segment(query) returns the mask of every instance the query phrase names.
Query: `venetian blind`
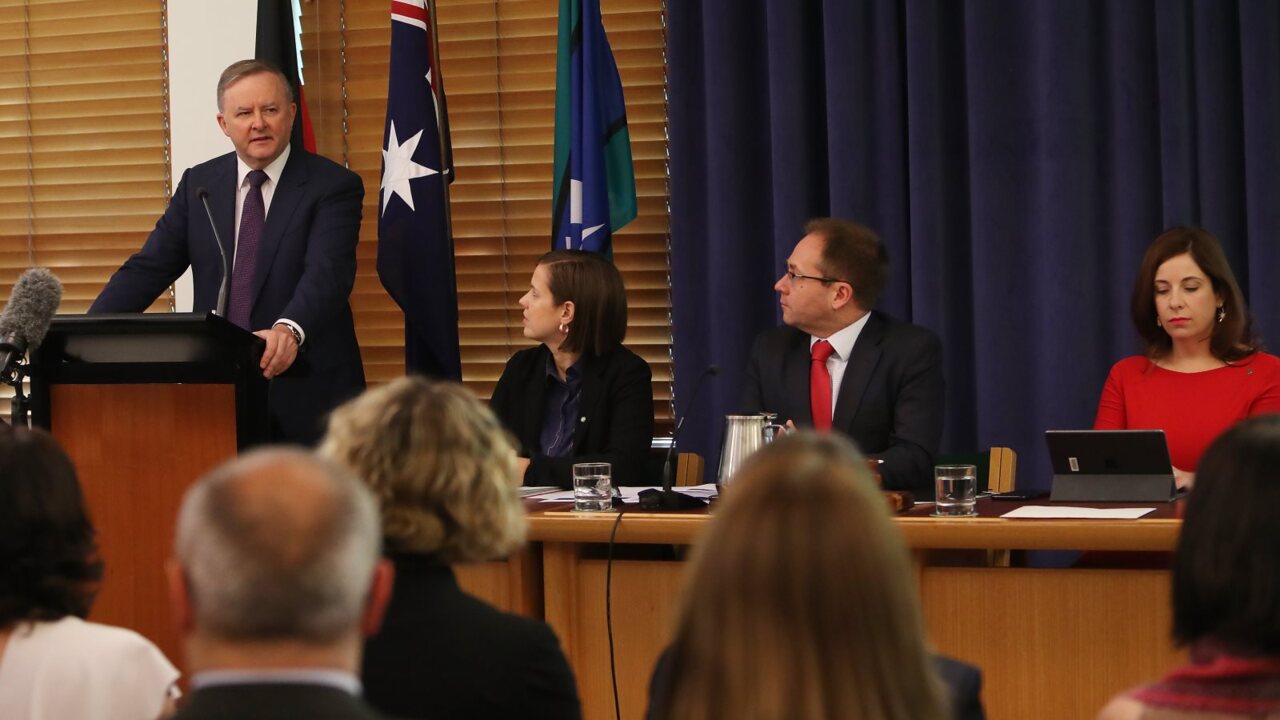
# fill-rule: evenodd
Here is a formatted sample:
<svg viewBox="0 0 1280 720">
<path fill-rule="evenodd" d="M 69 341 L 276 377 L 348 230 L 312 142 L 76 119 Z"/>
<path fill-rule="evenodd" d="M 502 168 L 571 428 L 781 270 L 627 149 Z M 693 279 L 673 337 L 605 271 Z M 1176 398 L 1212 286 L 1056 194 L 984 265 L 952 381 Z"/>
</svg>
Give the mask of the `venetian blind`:
<svg viewBox="0 0 1280 720">
<path fill-rule="evenodd" d="M 437 0 L 438 34 L 457 178 L 451 187 L 464 382 L 487 399 L 510 354 L 531 344 L 522 337 L 518 299 L 526 291 L 536 258 L 549 249 L 558 0 Z M 400 311 L 383 291 L 376 277 L 376 225 L 389 50 L 389 4 L 383 0 L 345 0 L 340 18 L 331 6 L 312 9 L 314 26 L 303 30 L 315 40 L 307 83 L 319 92 L 321 151 L 333 158 L 343 154 L 364 179 L 366 194 L 356 289 L 352 299 L 367 373 L 372 381 L 391 379 L 403 373 L 403 329 Z M 615 258 L 628 288 L 630 323 L 626 344 L 648 361 L 654 372 L 655 417 L 670 427 L 670 345 L 663 24 L 661 0 L 606 0 L 603 17 L 624 86 L 637 180 L 639 216 L 614 237 Z M 345 114 L 345 138 L 332 133 Z M 344 113 L 335 108 L 345 87 Z M 333 58 L 342 54 L 346 63 L 335 64 Z"/>
<path fill-rule="evenodd" d="M 114 0 L 110 4 L 87 0 L 71 2 L 0 0 L 0 183 L 0 278 L 5 294 L 22 269 L 32 265 L 49 267 L 64 281 L 63 313 L 83 312 L 119 264 L 139 246 L 167 204 L 166 187 L 163 7 L 161 0 Z"/>
<path fill-rule="evenodd" d="M 113 271 L 137 248 L 167 204 L 166 105 L 164 89 L 163 0 L 63 1 L 41 0 L 0 0 L 0 292 L 6 300 L 16 278 L 29 266 L 49 267 L 65 284 L 60 313 L 83 313 Z M 2 403 L 0 413 L 8 414 L 8 402 Z"/>
</svg>

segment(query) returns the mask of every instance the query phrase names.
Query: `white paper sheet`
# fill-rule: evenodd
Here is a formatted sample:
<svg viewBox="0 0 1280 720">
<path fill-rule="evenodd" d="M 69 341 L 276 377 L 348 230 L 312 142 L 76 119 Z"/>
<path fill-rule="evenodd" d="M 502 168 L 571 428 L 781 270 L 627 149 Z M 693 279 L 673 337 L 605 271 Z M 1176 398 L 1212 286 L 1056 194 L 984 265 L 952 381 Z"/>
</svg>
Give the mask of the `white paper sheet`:
<svg viewBox="0 0 1280 720">
<path fill-rule="evenodd" d="M 708 499 L 715 497 L 718 491 L 716 484 L 703 484 L 698 486 L 678 487 L 672 489 L 680 493 L 699 498 Z M 536 495 L 539 501 L 545 503 L 562 503 L 574 501 L 573 490 L 562 490 L 560 491 Z M 626 486 L 618 488 L 624 503 L 638 503 L 638 497 L 640 492 L 647 489 L 661 489 L 636 486 Z"/>
<path fill-rule="evenodd" d="M 519 489 L 520 497 L 524 498 L 556 492 L 558 491 L 558 486 L 524 486 Z"/>
<path fill-rule="evenodd" d="M 1001 516 L 1005 518 L 1038 519 L 1138 519 L 1154 511 L 1153 507 L 1141 508 L 1093 508 L 1066 506 L 1049 506 L 1029 505 L 1020 507 Z"/>
</svg>

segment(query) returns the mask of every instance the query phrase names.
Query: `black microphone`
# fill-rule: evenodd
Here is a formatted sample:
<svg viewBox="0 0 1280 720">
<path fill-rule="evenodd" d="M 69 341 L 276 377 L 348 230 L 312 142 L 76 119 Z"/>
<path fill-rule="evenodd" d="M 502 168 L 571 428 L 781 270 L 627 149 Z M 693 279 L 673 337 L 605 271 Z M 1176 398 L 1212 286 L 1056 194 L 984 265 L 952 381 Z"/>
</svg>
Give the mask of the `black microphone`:
<svg viewBox="0 0 1280 720">
<path fill-rule="evenodd" d="M 701 508 L 708 504 L 704 501 L 672 490 L 672 462 L 680 431 L 707 377 L 718 375 L 719 369 L 717 365 L 711 364 L 699 375 L 694 385 L 684 412 L 676 423 L 663 465 L 663 489 L 660 491 L 652 489 L 639 492 L 639 501 L 642 509 L 680 510 Z"/>
<path fill-rule="evenodd" d="M 13 287 L 9 301 L 0 314 L 0 381 L 12 385 L 22 382 L 18 365 L 28 350 L 33 351 L 41 344 L 58 309 L 62 295 L 62 284 L 49 270 L 42 268 L 30 268 L 22 274 Z"/>
<path fill-rule="evenodd" d="M 205 187 L 201 186 L 196 191 L 204 207 L 219 251 L 222 267 L 222 275 L 215 312 L 219 317 L 225 317 L 225 312 L 227 300 L 228 282 L 228 260 L 224 245 L 218 233 L 207 198 L 209 193 Z"/>
</svg>

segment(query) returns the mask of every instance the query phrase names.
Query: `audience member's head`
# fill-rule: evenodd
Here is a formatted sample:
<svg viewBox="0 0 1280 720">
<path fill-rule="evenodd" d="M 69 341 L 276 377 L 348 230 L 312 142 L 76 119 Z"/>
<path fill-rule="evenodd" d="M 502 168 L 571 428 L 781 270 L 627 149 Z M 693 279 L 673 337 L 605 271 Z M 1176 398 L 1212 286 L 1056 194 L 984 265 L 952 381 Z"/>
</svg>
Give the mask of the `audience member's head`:
<svg viewBox="0 0 1280 720">
<path fill-rule="evenodd" d="M 887 502 L 875 488 L 863 457 L 839 436 L 801 433 L 781 438 L 753 456 L 740 470 L 698 547 L 690 568 L 672 654 L 673 690 L 659 716 L 673 720 L 731 717 L 740 720 L 755 718 L 939 718 L 945 715 L 943 692 L 930 667 L 908 554 L 890 519 Z"/>
<path fill-rule="evenodd" d="M 1198 469 L 1196 485 L 1188 500 L 1173 569 L 1174 639 L 1185 645 L 1206 639 L 1245 654 L 1280 656 L 1280 532 L 1276 532 L 1275 513 L 1280 501 L 1280 415 L 1270 415 L 1244 421 L 1220 436 L 1203 455 Z"/>
<path fill-rule="evenodd" d="M 264 664 L 327 665 L 355 669 L 362 635 L 375 631 L 390 591 L 390 570 L 380 560 L 380 530 L 375 502 L 366 488 L 337 467 L 300 450 L 270 449 L 252 452 L 219 467 L 198 481 L 186 494 L 178 518 L 175 566 L 171 566 L 171 582 L 180 623 L 188 634 L 188 655 L 196 670 L 214 666 L 248 666 Z"/>
<path fill-rule="evenodd" d="M 419 377 L 405 377 L 369 391 L 338 408 L 331 416 L 328 432 L 318 452 L 350 470 L 372 488 L 380 503 L 387 550 L 398 552 L 433 555 L 444 562 L 483 560 L 504 556 L 524 541 L 525 515 L 520 499 L 515 451 L 503 427 L 490 410 L 463 387 L 453 383 L 429 381 Z"/>
<path fill-rule="evenodd" d="M 54 439 L 42 430 L 12 429 L 0 423 L 0 630 L 22 621 L 55 620 L 68 616 L 87 617 L 103 567 L 97 555 L 94 529 L 87 514 L 73 464 Z"/>
</svg>

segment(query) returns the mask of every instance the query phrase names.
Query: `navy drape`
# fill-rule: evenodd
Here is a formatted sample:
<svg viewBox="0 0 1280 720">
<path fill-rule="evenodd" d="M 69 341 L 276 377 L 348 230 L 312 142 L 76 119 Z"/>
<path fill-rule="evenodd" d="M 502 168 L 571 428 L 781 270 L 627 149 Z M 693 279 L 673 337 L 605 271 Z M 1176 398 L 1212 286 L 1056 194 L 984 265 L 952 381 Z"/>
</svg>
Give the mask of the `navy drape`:
<svg viewBox="0 0 1280 720">
<path fill-rule="evenodd" d="M 677 400 L 682 409 L 693 379 L 711 362 L 724 369 L 689 416 L 680 445 L 717 461 L 723 414 L 734 409 L 751 339 L 780 320 L 772 287 L 809 216 L 834 215 L 863 222 L 880 232 L 892 261 L 891 280 L 880 308 L 935 330 L 943 339 L 948 386 L 944 452 L 1009 444 L 1021 453 L 1019 484 L 1047 486 L 1049 475 L 1042 434 L 1046 428 L 1090 427 L 1105 374 L 1114 361 L 1141 350 L 1127 315 L 1130 289 L 1143 250 L 1164 227 L 1201 224 L 1221 238 L 1264 338 L 1280 346 L 1280 290 L 1269 278 L 1280 266 L 1280 5 L 1269 0 L 1132 2 L 843 0 L 670 2 L 668 20 L 673 326 Z"/>
</svg>

